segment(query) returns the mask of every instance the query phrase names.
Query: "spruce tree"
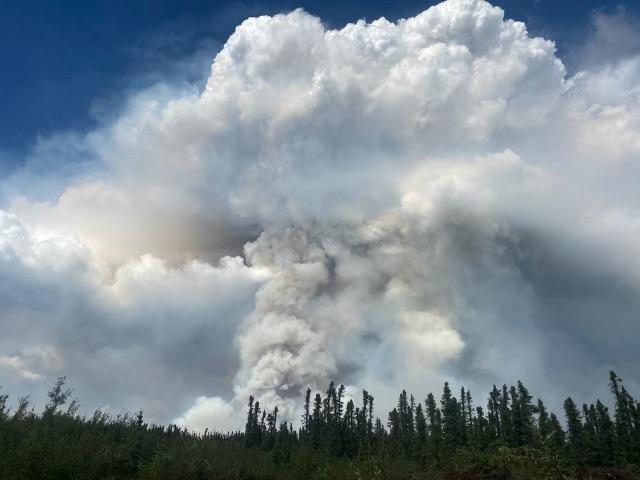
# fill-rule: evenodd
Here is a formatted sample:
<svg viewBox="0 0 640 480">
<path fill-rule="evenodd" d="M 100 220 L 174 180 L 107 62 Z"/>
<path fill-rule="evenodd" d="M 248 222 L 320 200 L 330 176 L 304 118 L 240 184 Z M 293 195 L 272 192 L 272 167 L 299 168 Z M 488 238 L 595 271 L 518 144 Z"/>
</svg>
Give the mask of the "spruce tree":
<svg viewBox="0 0 640 480">
<path fill-rule="evenodd" d="M 629 457 L 629 447 L 631 443 L 632 423 L 632 418 L 629 406 L 629 399 L 622 385 L 622 379 L 619 378 L 614 371 L 610 371 L 610 387 L 615 399 L 615 416 L 616 446 L 615 450 L 616 454 L 616 461 L 619 463 L 626 462 Z"/>
<path fill-rule="evenodd" d="M 416 416 L 415 420 L 416 426 L 416 438 L 417 450 L 422 453 L 426 447 L 427 439 L 427 424 L 425 416 L 422 407 L 422 406 L 419 402 L 416 408 Z"/>
<path fill-rule="evenodd" d="M 581 452 L 583 431 L 580 412 L 571 397 L 568 397 L 564 403 L 564 407 L 567 424 L 567 445 L 572 456 L 576 461 L 581 462 Z"/>
<path fill-rule="evenodd" d="M 523 383 L 519 381 L 517 383 L 517 388 L 511 387 L 512 405 L 512 416 L 513 444 L 517 446 L 522 446 L 531 444 L 533 437 L 533 405 L 530 403 L 532 398 Z"/>
<path fill-rule="evenodd" d="M 509 403 L 509 393 L 506 384 L 504 384 L 499 399 L 499 411 L 500 433 L 500 437 L 503 442 L 508 443 L 513 438 L 512 421 L 512 414 Z"/>
<path fill-rule="evenodd" d="M 467 442 L 467 428 L 466 424 L 467 420 L 467 416 L 466 393 L 464 387 L 461 387 L 460 398 L 460 408 L 459 431 L 459 440 L 462 445 L 465 445 Z"/>
<path fill-rule="evenodd" d="M 487 419 L 484 414 L 482 407 L 478 406 L 476 409 L 476 415 L 473 421 L 474 426 L 473 428 L 474 434 L 473 445 L 477 448 L 483 449 L 490 445 L 495 439 L 495 432 L 492 427 L 490 427 Z"/>
<path fill-rule="evenodd" d="M 598 399 L 595 406 L 596 416 L 596 426 L 598 434 L 598 449 L 600 453 L 599 462 L 602 465 L 613 465 L 615 458 L 615 432 L 614 425 L 610 417 L 607 407 Z"/>
<path fill-rule="evenodd" d="M 375 423 L 374 429 L 375 447 L 376 452 L 380 453 L 384 452 L 386 445 L 386 441 L 387 433 L 382 424 L 380 418 L 376 418 Z"/>
<path fill-rule="evenodd" d="M 373 439 L 374 434 L 373 429 L 373 413 L 374 397 L 370 395 L 369 394 L 368 409 L 368 420 L 367 424 L 368 438 L 369 443 L 371 443 Z"/>
<path fill-rule="evenodd" d="M 594 465 L 599 464 L 598 458 L 600 453 L 598 444 L 597 421 L 597 416 L 594 404 L 589 405 L 583 403 L 582 410 L 582 415 L 584 420 L 582 430 L 581 458 L 583 462 L 588 465 Z"/>
<path fill-rule="evenodd" d="M 343 414 L 343 402 L 342 400 L 344 395 L 345 387 L 341 384 L 337 390 L 334 405 L 334 418 L 339 422 L 341 421 Z"/>
<path fill-rule="evenodd" d="M 549 429 L 550 433 L 548 437 L 551 445 L 557 449 L 564 447 L 566 434 L 562 428 L 561 424 L 557 417 L 554 413 L 551 413 L 549 417 Z"/>
<path fill-rule="evenodd" d="M 489 400 L 487 406 L 488 414 L 487 412 L 488 428 L 490 431 L 490 435 L 494 440 L 501 438 L 500 411 L 500 393 L 494 384 L 489 396 Z"/>
<path fill-rule="evenodd" d="M 320 394 L 318 392 L 315 397 L 314 402 L 313 412 L 311 420 L 311 438 L 314 448 L 319 448 L 321 444 L 324 423 L 323 418 L 323 413 L 322 408 L 323 402 Z"/>
<path fill-rule="evenodd" d="M 250 447 L 253 443 L 254 439 L 253 431 L 254 423 L 253 415 L 254 417 L 254 410 L 253 406 L 254 402 L 254 397 L 250 395 L 248 406 L 247 421 L 245 427 L 245 444 Z"/>
<path fill-rule="evenodd" d="M 253 425 L 251 429 L 253 440 L 251 441 L 251 445 L 258 446 L 262 445 L 262 432 L 264 424 L 264 412 L 262 412 L 262 421 L 260 424 L 258 420 L 261 412 L 260 403 L 256 401 L 254 406 L 253 419 Z"/>
<path fill-rule="evenodd" d="M 359 450 L 363 453 L 367 451 L 370 445 L 369 443 L 370 435 L 369 424 L 370 426 L 369 417 L 370 407 L 369 403 L 371 398 L 366 390 L 363 390 L 362 395 L 362 407 L 359 412 L 357 423 Z"/>
<path fill-rule="evenodd" d="M 433 394 L 429 393 L 425 401 L 428 424 L 428 441 L 427 450 L 430 456 L 437 462 L 439 458 L 439 454 L 442 442 L 442 428 L 441 413 L 439 409 L 437 408 L 435 399 Z"/>
<path fill-rule="evenodd" d="M 310 407 L 311 389 L 307 388 L 305 395 L 304 409 L 303 422 L 303 428 L 305 439 L 308 438 L 310 430 Z"/>
<path fill-rule="evenodd" d="M 351 455 L 355 452 L 357 447 L 356 430 L 357 426 L 356 421 L 356 409 L 353 401 L 349 400 L 346 405 L 343 426 L 343 440 L 344 450 L 346 454 Z"/>
<path fill-rule="evenodd" d="M 395 408 L 389 412 L 387 425 L 389 429 L 389 440 L 391 449 L 393 453 L 397 452 L 401 445 L 401 435 L 400 416 L 397 408 Z"/>
<path fill-rule="evenodd" d="M 551 431 L 551 427 L 550 423 L 549 414 L 544 404 L 541 399 L 537 399 L 537 405 L 536 410 L 538 415 L 537 424 L 537 434 L 538 440 L 535 442 L 544 445 L 548 442 Z"/>
<path fill-rule="evenodd" d="M 473 413 L 473 409 L 472 398 L 469 390 L 467 388 L 466 395 L 467 417 L 467 432 L 470 442 L 473 443 L 475 439 L 475 433 Z"/>
<path fill-rule="evenodd" d="M 456 398 L 452 396 L 448 382 L 445 382 L 443 389 L 443 394 L 441 398 L 442 424 L 443 447 L 449 452 L 453 451 L 461 443 L 460 426 L 460 421 L 461 417 L 459 404 Z"/>
<path fill-rule="evenodd" d="M 283 463 L 288 463 L 290 459 L 291 442 L 289 428 L 288 430 L 287 422 L 282 422 L 276 436 L 274 447 L 272 453 L 273 458 L 276 465 Z"/>
</svg>

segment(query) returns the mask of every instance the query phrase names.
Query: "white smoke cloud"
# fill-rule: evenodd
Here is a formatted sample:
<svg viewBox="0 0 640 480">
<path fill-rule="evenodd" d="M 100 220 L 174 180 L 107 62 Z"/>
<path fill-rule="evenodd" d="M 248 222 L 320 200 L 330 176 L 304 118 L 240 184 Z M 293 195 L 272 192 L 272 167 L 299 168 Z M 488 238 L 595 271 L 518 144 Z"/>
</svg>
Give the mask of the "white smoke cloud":
<svg viewBox="0 0 640 480">
<path fill-rule="evenodd" d="M 86 154 L 92 166 L 67 181 L 41 179 L 50 199 L 19 190 L 20 178 L 34 179 L 30 169 L 5 190 L 11 199 L 0 219 L 0 276 L 11 281 L 0 287 L 5 335 L 0 347 L 5 370 L 49 376 L 42 364 L 24 360 L 28 348 L 52 348 L 61 355 L 56 372 L 64 367 L 98 398 L 105 390 L 99 384 L 118 385 L 114 392 L 157 416 L 194 429 L 239 427 L 248 394 L 254 394 L 268 409 L 278 404 L 285 417 L 296 418 L 297 401 L 305 388 L 321 389 L 332 379 L 373 392 L 381 409 L 391 405 L 397 389 L 406 387 L 423 396 L 446 376 L 476 388 L 521 377 L 541 391 L 591 395 L 594 381 L 615 365 L 631 383 L 636 382 L 632 339 L 638 336 L 640 250 L 636 241 L 640 226 L 637 154 L 640 149 L 640 107 L 637 89 L 640 57 L 632 52 L 606 63 L 585 63 L 585 70 L 569 78 L 552 41 L 530 37 L 524 24 L 504 19 L 502 10 L 480 0 L 448 0 L 412 18 L 393 23 L 383 19 L 328 30 L 319 19 L 301 10 L 243 21 L 216 56 L 204 91 L 195 93 L 159 86 L 133 96 L 121 116 L 82 138 L 64 136 L 64 151 Z M 123 404 L 116 395 L 105 401 Z"/>
<path fill-rule="evenodd" d="M 175 419 L 173 423 L 183 428 L 187 428 L 191 431 L 202 433 L 207 429 L 207 426 L 214 426 L 208 431 L 215 431 L 225 433 L 232 431 L 238 427 L 237 422 L 235 422 L 235 414 L 233 406 L 226 402 L 220 397 L 210 398 L 203 396 L 197 398 L 193 406 L 186 411 L 182 416 Z"/>
<path fill-rule="evenodd" d="M 222 393 L 231 391 L 231 375 L 237 364 L 232 346 L 237 320 L 252 311 L 247 299 L 252 297 L 266 275 L 258 269 L 249 270 L 238 257 L 224 257 L 215 265 L 192 260 L 177 268 L 170 267 L 167 262 L 153 255 L 146 255 L 122 265 L 112 272 L 77 239 L 67 236 L 43 235 L 30 231 L 12 214 L 0 211 L 0 300 L 3 306 L 0 342 L 0 371 L 3 386 L 10 392 L 34 393 L 35 402 L 43 402 L 47 382 L 65 374 L 89 409 L 105 404 L 132 408 L 143 407 L 152 418 L 168 420 L 196 396 L 213 388 Z M 34 380 L 42 383 L 35 392 Z"/>
</svg>

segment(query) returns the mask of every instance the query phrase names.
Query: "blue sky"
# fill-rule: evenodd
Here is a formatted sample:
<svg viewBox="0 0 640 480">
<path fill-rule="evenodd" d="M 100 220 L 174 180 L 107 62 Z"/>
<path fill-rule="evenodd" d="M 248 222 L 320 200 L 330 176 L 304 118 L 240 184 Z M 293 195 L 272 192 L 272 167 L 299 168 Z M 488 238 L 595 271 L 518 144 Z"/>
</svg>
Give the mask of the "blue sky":
<svg viewBox="0 0 640 480">
<path fill-rule="evenodd" d="M 6 151 L 0 158 L 4 170 L 21 161 L 21 153 L 33 143 L 36 136 L 67 129 L 83 131 L 93 126 L 96 111 L 117 106 L 124 90 L 154 81 L 175 61 L 201 49 L 213 55 L 239 22 L 250 15 L 278 13 L 301 7 L 320 17 L 334 28 L 359 18 L 373 19 L 383 16 L 393 20 L 414 15 L 436 2 L 432 0 L 346 2 L 324 1 L 278 1 L 242 2 L 154 0 L 106 0 L 80 1 L 16 0 L 3 2 L 0 18 L 0 53 L 4 66 L 0 81 L 0 151 Z M 572 53 L 589 34 L 593 12 L 611 12 L 624 7 L 629 14 L 637 11 L 637 2 L 617 0 L 501 0 L 494 3 L 505 9 L 507 17 L 525 21 L 531 33 L 556 40 L 561 58 L 570 66 Z M 192 72 L 185 80 L 197 81 L 205 72 Z"/>
</svg>

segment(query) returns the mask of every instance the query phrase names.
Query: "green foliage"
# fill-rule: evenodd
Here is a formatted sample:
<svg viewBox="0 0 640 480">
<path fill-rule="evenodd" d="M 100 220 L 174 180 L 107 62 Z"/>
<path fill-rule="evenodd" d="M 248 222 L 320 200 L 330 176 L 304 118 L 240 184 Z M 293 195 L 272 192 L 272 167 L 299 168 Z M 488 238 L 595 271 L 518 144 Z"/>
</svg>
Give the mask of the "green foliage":
<svg viewBox="0 0 640 480">
<path fill-rule="evenodd" d="M 396 408 L 389 412 L 387 430 L 379 418 L 373 418 L 373 397 L 364 389 L 359 407 L 352 399 L 344 403 L 344 386 L 331 383 L 324 397 L 307 389 L 300 431 L 296 432 L 288 421 L 278 422 L 278 408 L 266 412 L 252 396 L 249 400 L 244 432 L 194 434 L 171 424 L 167 427 L 145 423 L 143 414 L 111 416 L 98 410 L 90 417 L 77 415 L 78 405 L 61 376 L 49 392 L 49 400 L 42 414 L 30 409 L 28 398 L 20 398 L 12 412 L 6 394 L 0 394 L 0 479 L 15 480 L 40 479 L 139 479 L 143 480 L 270 479 L 337 479 L 399 479 L 450 480 L 495 479 L 530 480 L 637 479 L 639 420 L 639 406 L 613 371 L 609 383 L 615 399 L 615 411 L 612 419 L 606 406 L 599 400 L 579 408 L 570 397 L 565 401 L 566 433 L 555 415 L 539 400 L 534 404 L 526 387 L 520 381 L 513 387 L 493 388 L 489 395 L 486 416 L 482 407 L 473 407 L 471 393 L 463 388 L 458 399 L 446 382 L 439 406 L 432 393 L 421 404 L 405 391 L 401 392 Z"/>
</svg>

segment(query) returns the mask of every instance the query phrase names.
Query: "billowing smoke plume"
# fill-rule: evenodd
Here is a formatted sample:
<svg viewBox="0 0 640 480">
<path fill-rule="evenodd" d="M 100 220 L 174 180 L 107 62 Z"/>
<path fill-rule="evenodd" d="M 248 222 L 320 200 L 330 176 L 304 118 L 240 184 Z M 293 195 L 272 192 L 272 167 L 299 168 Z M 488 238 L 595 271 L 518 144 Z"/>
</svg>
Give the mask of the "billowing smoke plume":
<svg viewBox="0 0 640 480">
<path fill-rule="evenodd" d="M 592 394 L 592 380 L 615 366 L 631 384 L 639 382 L 634 355 L 640 309 L 640 192 L 636 184 L 640 146 L 640 55 L 632 49 L 619 57 L 596 61 L 598 35 L 589 46 L 589 69 L 568 77 L 551 41 L 530 37 L 524 24 L 504 19 L 502 11 L 481 0 L 448 0 L 414 17 L 394 23 L 381 19 L 328 31 L 319 19 L 301 11 L 243 21 L 215 58 L 205 90 L 193 95 L 158 86 L 134 96 L 118 119 L 83 137 L 54 138 L 58 151 L 91 159 L 86 171 L 58 187 L 63 193 L 44 202 L 24 192 L 13 196 L 0 225 L 0 275 L 12 280 L 0 287 L 5 334 L 0 341 L 0 376 L 19 386 L 65 372 L 100 399 L 105 390 L 97 384 L 118 385 L 108 402 L 136 402 L 156 417 L 200 429 L 216 421 L 221 429 L 238 425 L 248 394 L 294 418 L 302 390 L 322 388 L 331 379 L 375 392 L 378 406 L 389 407 L 398 388 L 408 387 L 420 395 L 438 387 L 443 376 L 481 389 L 490 383 L 526 379 L 533 389 L 553 396 L 560 384 L 577 394 Z M 28 166 L 5 191 L 20 191 L 20 178 L 33 178 Z M 41 144 L 34 157 L 52 150 Z"/>
</svg>

